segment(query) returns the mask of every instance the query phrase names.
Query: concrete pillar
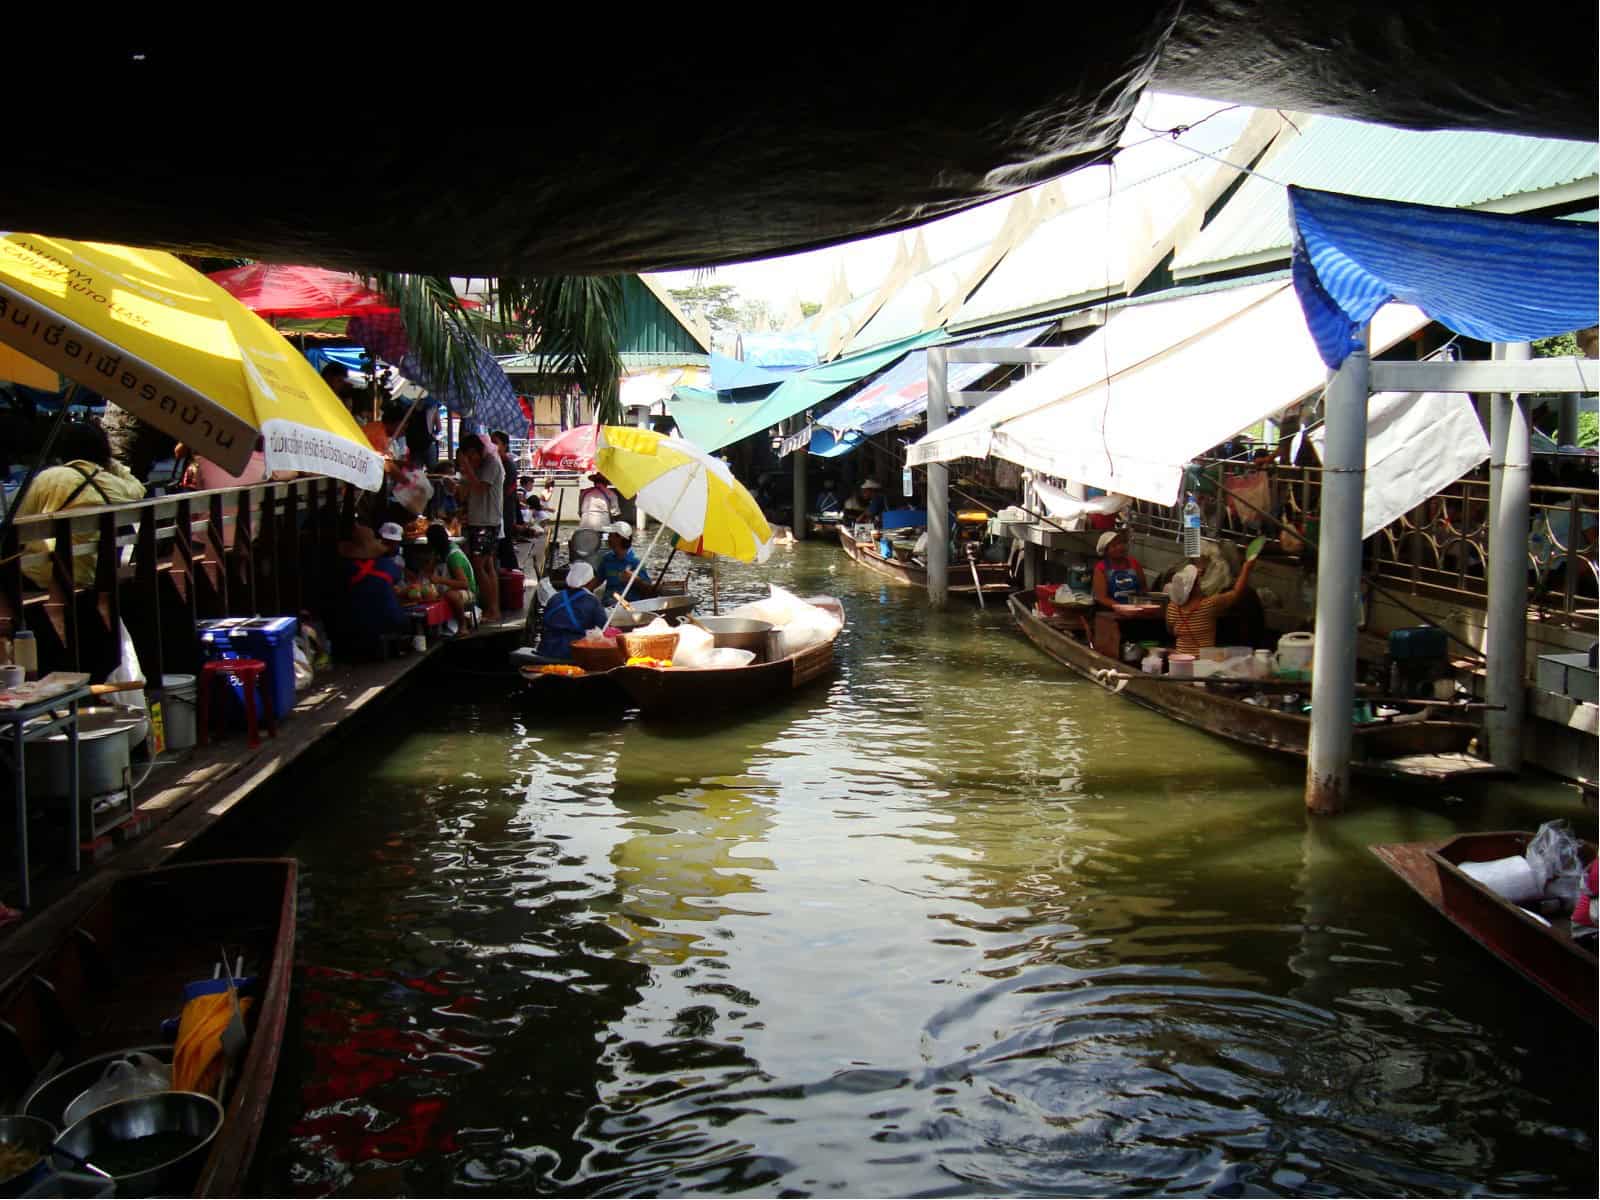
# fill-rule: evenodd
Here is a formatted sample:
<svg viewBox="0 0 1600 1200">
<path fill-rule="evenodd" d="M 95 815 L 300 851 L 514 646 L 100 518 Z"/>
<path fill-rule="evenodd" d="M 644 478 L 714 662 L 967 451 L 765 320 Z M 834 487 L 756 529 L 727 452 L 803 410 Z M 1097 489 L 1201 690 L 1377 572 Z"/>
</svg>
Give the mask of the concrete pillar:
<svg viewBox="0 0 1600 1200">
<path fill-rule="evenodd" d="M 1024 590 L 1031 595 L 1040 582 L 1040 571 L 1041 547 L 1031 542 L 1025 542 L 1023 554 L 1023 574 Z"/>
<path fill-rule="evenodd" d="M 808 449 L 801 446 L 792 453 L 793 487 L 793 509 L 792 532 L 795 539 L 804 539 L 807 535 L 807 524 L 806 515 L 808 502 L 807 493 L 807 469 Z"/>
<path fill-rule="evenodd" d="M 1558 420 L 1557 443 L 1562 446 L 1576 445 L 1578 436 L 1578 416 L 1580 396 L 1578 393 L 1565 393 L 1560 396 L 1558 403 Z"/>
<path fill-rule="evenodd" d="M 1490 513 L 1486 631 L 1486 700 L 1492 707 L 1486 711 L 1484 725 L 1490 757 L 1496 766 L 1517 771 L 1522 763 L 1521 734 L 1525 701 L 1527 580 L 1531 487 L 1531 416 L 1527 398 L 1521 395 L 1494 394 L 1491 404 L 1491 489 L 1496 499 Z M 1495 344 L 1494 358 L 1519 361 L 1531 358 L 1530 344 Z"/>
<path fill-rule="evenodd" d="M 1352 352 L 1329 383 L 1326 394 L 1324 459 L 1318 554 L 1311 721 L 1305 801 L 1310 812 L 1331 815 L 1345 808 L 1352 748 L 1367 427 L 1369 359 L 1365 348 Z"/>
<path fill-rule="evenodd" d="M 927 466 L 927 485 L 928 541 L 926 549 L 928 589 L 931 608 L 942 609 L 948 604 L 948 554 L 950 531 L 948 504 L 948 469 L 944 463 L 934 463 Z M 948 420 L 947 370 L 948 360 L 946 347 L 930 347 L 926 353 L 928 382 L 927 427 L 930 432 L 942 427 Z"/>
</svg>

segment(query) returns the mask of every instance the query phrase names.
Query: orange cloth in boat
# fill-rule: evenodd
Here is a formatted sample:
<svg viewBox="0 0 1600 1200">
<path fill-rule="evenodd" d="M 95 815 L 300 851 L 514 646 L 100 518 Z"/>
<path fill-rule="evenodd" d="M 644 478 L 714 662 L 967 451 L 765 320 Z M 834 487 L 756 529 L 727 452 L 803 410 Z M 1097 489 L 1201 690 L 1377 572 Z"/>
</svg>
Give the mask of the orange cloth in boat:
<svg viewBox="0 0 1600 1200">
<path fill-rule="evenodd" d="M 174 1090 L 200 1092 L 215 1096 L 219 1087 L 223 1062 L 221 1035 L 232 1017 L 232 998 L 227 990 L 197 996 L 186 1003 L 182 1011 L 174 1050 L 172 1084 Z M 247 1014 L 253 1004 L 253 998 L 243 996 L 238 1002 L 241 1014 Z"/>
</svg>

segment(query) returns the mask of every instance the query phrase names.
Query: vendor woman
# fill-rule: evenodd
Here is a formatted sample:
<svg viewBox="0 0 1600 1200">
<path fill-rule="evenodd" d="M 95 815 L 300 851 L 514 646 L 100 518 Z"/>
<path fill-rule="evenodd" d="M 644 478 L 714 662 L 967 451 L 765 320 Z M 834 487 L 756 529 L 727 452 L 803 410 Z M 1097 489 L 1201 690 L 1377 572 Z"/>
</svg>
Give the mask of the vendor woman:
<svg viewBox="0 0 1600 1200">
<path fill-rule="evenodd" d="M 1094 568 L 1092 590 L 1097 605 L 1118 613 L 1135 602 L 1136 597 L 1148 591 L 1145 573 L 1140 563 L 1129 554 L 1129 540 L 1124 530 L 1111 530 L 1102 534 L 1097 542 L 1097 552 L 1100 557 Z"/>
<path fill-rule="evenodd" d="M 578 561 L 567 569 L 565 585 L 544 608 L 542 619 L 542 635 L 537 652 L 541 657 L 561 661 L 570 661 L 572 643 L 580 639 L 591 629 L 605 627 L 606 612 L 591 590 L 596 578 L 593 568 L 586 562 Z"/>
</svg>

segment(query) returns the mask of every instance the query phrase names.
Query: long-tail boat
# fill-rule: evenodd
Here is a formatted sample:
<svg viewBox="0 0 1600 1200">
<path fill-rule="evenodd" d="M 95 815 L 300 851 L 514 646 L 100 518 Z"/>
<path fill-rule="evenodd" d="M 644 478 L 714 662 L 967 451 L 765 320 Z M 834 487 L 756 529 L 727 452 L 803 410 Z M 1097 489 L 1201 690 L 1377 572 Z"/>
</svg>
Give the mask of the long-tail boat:
<svg viewBox="0 0 1600 1200">
<path fill-rule="evenodd" d="M 1077 674 L 1133 702 L 1189 726 L 1247 746 L 1305 758 L 1310 736 L 1310 719 L 1297 712 L 1285 712 L 1266 704 L 1247 703 L 1244 697 L 1263 690 L 1261 684 L 1212 678 L 1189 681 L 1145 674 L 1095 650 L 1088 639 L 1087 622 L 1071 613 L 1047 619 L 1036 612 L 1033 595 L 1017 592 L 1007 602 L 1020 630 L 1044 653 Z M 1352 770 L 1365 776 L 1442 781 L 1507 774 L 1468 750 L 1479 729 L 1475 722 L 1438 714 L 1450 706 L 1438 705 L 1356 725 L 1354 732 Z"/>
</svg>

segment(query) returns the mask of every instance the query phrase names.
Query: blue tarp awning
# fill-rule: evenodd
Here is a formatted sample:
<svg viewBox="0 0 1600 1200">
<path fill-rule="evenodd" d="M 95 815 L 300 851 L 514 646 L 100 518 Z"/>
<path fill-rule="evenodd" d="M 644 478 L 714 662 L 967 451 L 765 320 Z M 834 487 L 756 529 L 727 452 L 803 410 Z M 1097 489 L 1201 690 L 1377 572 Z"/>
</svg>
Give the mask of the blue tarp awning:
<svg viewBox="0 0 1600 1200">
<path fill-rule="evenodd" d="M 836 437 L 832 431 L 819 426 L 814 426 L 807 450 L 812 456 L 828 458 L 840 457 L 853 451 L 865 440 L 864 435 L 853 432 Z"/>
<path fill-rule="evenodd" d="M 818 424 L 838 435 L 852 433 L 869 436 L 918 418 L 927 410 L 927 357 L 924 349 L 912 353 L 863 390 L 820 418 Z M 1050 328 L 1049 322 L 999 333 L 952 342 L 950 346 L 967 348 L 1018 347 L 1030 344 Z M 948 370 L 949 390 L 964 389 L 995 369 L 994 363 L 951 363 Z"/>
<path fill-rule="evenodd" d="M 770 370 L 754 364 L 712 352 L 710 356 L 710 377 L 712 389 L 718 392 L 725 392 L 756 388 L 774 388 L 785 380 L 789 373 Z"/>
<path fill-rule="evenodd" d="M 1523 342 L 1586 328 L 1600 321 L 1600 236 L 1594 226 L 1566 220 L 1434 207 L 1290 187 L 1288 193 L 1294 238 L 1293 279 L 1308 326 L 1323 362 L 1335 370 L 1358 344 L 1357 332 L 1383 304 L 1397 300 L 1411 305 L 1458 334 L 1487 342 Z"/>
</svg>

